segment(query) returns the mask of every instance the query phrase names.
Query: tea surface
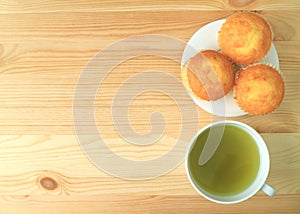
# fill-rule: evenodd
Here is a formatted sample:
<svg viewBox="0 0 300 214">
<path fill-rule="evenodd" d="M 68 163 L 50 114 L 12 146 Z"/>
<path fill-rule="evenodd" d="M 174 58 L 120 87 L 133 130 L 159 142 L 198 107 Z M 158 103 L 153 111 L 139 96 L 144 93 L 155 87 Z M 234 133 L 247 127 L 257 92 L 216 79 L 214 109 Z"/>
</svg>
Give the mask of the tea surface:
<svg viewBox="0 0 300 214">
<path fill-rule="evenodd" d="M 188 157 L 188 165 L 190 169 L 192 179 L 199 187 L 212 194 L 223 196 L 228 196 L 236 194 L 246 189 L 255 179 L 258 172 L 260 161 L 258 148 L 253 138 L 244 130 L 233 125 L 226 124 L 225 127 L 221 142 L 217 150 L 210 160 L 205 164 L 201 166 L 198 163 L 199 158 L 208 137 L 210 129 L 205 130 L 197 139 Z"/>
</svg>

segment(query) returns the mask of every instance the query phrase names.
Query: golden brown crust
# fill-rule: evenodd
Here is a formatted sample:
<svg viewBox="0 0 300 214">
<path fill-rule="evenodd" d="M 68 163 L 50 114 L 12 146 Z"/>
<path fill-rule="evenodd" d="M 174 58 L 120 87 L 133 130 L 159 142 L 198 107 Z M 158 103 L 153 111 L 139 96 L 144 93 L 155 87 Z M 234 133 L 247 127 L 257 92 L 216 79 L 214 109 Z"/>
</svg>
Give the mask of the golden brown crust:
<svg viewBox="0 0 300 214">
<path fill-rule="evenodd" d="M 270 27 L 266 20 L 252 12 L 242 12 L 231 15 L 227 18 L 225 23 L 222 26 L 218 34 L 218 42 L 221 49 L 223 53 L 239 64 L 243 65 L 252 63 L 257 62 L 263 58 L 267 53 L 271 47 L 272 39 L 272 32 Z"/>
<path fill-rule="evenodd" d="M 181 74 L 183 83 L 185 86 L 192 94 L 200 99 L 209 101 L 212 100 L 216 100 L 224 96 L 233 88 L 234 82 L 234 71 L 232 66 L 229 60 L 222 54 L 216 51 L 212 50 L 206 50 L 200 52 L 190 59 L 185 64 L 182 68 Z"/>
<path fill-rule="evenodd" d="M 278 108 L 283 99 L 284 95 L 284 82 L 279 72 L 270 66 L 263 64 L 258 64 L 256 65 L 250 66 L 238 72 L 237 78 L 236 78 L 233 96 L 239 107 L 250 114 L 256 115 L 261 114 L 267 114 L 273 111 Z"/>
</svg>

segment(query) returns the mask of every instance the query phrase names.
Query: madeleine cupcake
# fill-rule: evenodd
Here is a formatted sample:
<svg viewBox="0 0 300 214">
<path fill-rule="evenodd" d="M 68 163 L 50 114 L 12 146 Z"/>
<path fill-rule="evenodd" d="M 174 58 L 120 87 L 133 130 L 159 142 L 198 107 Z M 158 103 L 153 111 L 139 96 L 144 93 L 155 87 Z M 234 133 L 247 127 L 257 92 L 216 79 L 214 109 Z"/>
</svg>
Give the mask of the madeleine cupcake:
<svg viewBox="0 0 300 214">
<path fill-rule="evenodd" d="M 182 81 L 184 85 L 190 93 L 199 99 L 208 101 L 215 100 L 219 99 L 226 95 L 233 87 L 234 83 L 234 71 L 232 66 L 229 60 L 222 54 L 216 51 L 212 50 L 205 50 L 200 52 L 186 62 L 182 68 L 181 73 Z"/>
<path fill-rule="evenodd" d="M 241 12 L 232 15 L 227 18 L 225 23 L 222 26 L 218 34 L 218 43 L 223 53 L 232 59 L 232 60 L 241 65 L 251 64 L 259 61 L 267 54 L 271 46 L 272 42 L 272 32 L 270 26 L 264 18 L 251 12 Z"/>
<path fill-rule="evenodd" d="M 278 108 L 283 99 L 284 95 L 284 82 L 279 72 L 274 68 L 268 65 L 262 64 L 257 64 L 248 67 L 239 71 L 235 82 L 235 86 L 233 91 L 233 95 L 236 102 L 239 107 L 246 112 L 253 115 L 267 114 L 273 111 Z"/>
</svg>

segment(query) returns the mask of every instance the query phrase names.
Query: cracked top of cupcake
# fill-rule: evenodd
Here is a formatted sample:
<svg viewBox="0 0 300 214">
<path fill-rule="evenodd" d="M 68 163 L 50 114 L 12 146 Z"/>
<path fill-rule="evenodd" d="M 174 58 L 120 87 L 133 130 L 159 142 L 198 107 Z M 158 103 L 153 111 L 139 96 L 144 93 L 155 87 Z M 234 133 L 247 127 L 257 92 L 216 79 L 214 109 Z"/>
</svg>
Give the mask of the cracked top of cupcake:
<svg viewBox="0 0 300 214">
<path fill-rule="evenodd" d="M 218 34 L 218 42 L 221 49 L 223 53 L 229 57 L 237 63 L 242 65 L 249 64 L 260 61 L 268 52 L 271 46 L 272 42 L 272 32 L 271 28 L 265 19 L 258 15 L 254 13 L 250 12 L 242 12 L 231 15 L 227 18 L 225 23 L 222 26 Z"/>
<path fill-rule="evenodd" d="M 236 78 L 233 95 L 236 102 L 241 109 L 253 115 L 266 114 L 270 113 L 278 108 L 283 99 L 284 95 L 284 82 L 279 72 L 274 68 L 268 65 L 262 64 L 256 64 L 258 65 L 253 65 L 239 71 Z"/>
<path fill-rule="evenodd" d="M 222 54 L 216 51 L 212 50 L 205 50 L 200 52 L 187 61 L 183 67 L 181 73 L 182 81 L 186 88 L 195 96 L 202 100 L 210 101 L 211 100 L 216 100 L 224 96 L 233 88 L 234 80 L 234 71 L 232 66 L 229 60 Z"/>
</svg>

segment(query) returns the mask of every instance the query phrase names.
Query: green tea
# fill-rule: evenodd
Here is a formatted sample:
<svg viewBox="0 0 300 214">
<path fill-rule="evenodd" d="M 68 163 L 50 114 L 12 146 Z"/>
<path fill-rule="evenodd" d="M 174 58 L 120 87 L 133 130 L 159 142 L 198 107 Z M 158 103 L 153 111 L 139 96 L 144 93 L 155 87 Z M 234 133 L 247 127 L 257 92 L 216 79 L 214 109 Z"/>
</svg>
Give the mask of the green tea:
<svg viewBox="0 0 300 214">
<path fill-rule="evenodd" d="M 208 161 L 208 162 L 201 166 L 198 163 L 199 158 L 209 134 L 210 128 L 200 134 L 192 148 L 188 157 L 188 164 L 190 171 L 191 178 L 194 180 L 194 183 L 204 190 L 212 194 L 223 196 L 227 196 L 234 195 L 246 189 L 255 179 L 258 172 L 260 161 L 258 148 L 253 138 L 244 130 L 233 125 L 226 124 L 225 127 L 223 136 L 222 136 L 220 144 L 214 155 Z"/>
</svg>

